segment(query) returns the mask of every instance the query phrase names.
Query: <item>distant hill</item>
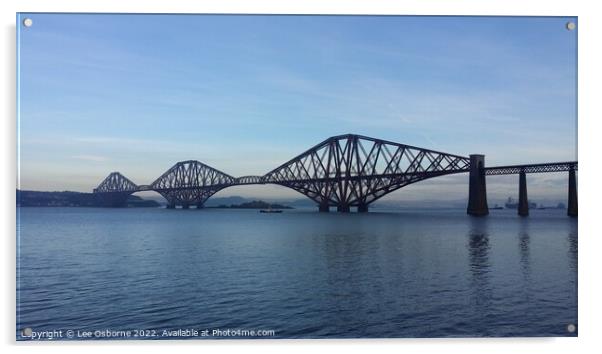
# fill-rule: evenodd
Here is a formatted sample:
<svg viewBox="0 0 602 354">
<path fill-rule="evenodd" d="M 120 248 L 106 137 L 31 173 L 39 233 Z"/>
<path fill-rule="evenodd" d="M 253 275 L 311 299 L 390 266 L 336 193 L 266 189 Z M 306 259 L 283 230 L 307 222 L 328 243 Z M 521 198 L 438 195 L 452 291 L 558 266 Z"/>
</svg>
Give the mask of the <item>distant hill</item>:
<svg viewBox="0 0 602 354">
<path fill-rule="evenodd" d="M 96 207 L 100 206 L 97 202 L 92 193 L 85 193 L 68 191 L 52 192 L 17 190 L 16 195 L 17 206 L 26 207 Z M 146 200 L 136 196 L 130 195 L 127 200 L 127 207 L 157 207 L 161 205 L 153 200 Z"/>
<path fill-rule="evenodd" d="M 293 209 L 292 207 L 279 204 L 273 204 L 262 201 L 251 201 L 253 202 L 248 202 L 240 204 L 233 204 L 228 206 L 223 204 L 216 207 L 217 208 L 223 208 L 246 209 Z"/>
<path fill-rule="evenodd" d="M 230 197 L 212 197 L 208 199 L 205 203 L 206 208 L 207 207 L 216 207 L 222 205 L 229 205 L 240 204 L 253 201 L 251 199 L 247 199 L 239 196 L 232 196 Z"/>
</svg>

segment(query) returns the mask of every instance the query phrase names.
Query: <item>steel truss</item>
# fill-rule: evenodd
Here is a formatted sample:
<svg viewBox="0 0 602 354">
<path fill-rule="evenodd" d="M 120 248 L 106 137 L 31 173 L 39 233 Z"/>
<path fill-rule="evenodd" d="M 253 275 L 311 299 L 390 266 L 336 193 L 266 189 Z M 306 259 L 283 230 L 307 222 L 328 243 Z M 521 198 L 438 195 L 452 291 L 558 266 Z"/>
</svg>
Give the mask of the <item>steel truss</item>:
<svg viewBox="0 0 602 354">
<path fill-rule="evenodd" d="M 93 190 L 94 193 L 124 192 L 134 192 L 138 190 L 138 186 L 130 180 L 118 172 L 112 172 L 102 181 L 98 187 Z"/>
<path fill-rule="evenodd" d="M 128 196 L 134 192 L 138 191 L 139 187 L 130 180 L 118 172 L 113 172 L 103 180 L 98 187 L 93 190 L 96 199 L 99 204 L 109 207 L 116 207 L 125 206 Z"/>
<path fill-rule="evenodd" d="M 235 184 L 239 185 L 252 184 L 263 184 L 263 176 L 243 176 L 235 179 Z"/>
<path fill-rule="evenodd" d="M 227 187 L 235 184 L 235 178 L 214 168 L 194 160 L 178 162 L 150 185 L 151 189 L 159 193 L 167 200 L 169 205 L 174 206 L 177 204 L 186 207 L 193 205 L 201 207 L 207 199 L 220 190 Z"/>
<path fill-rule="evenodd" d="M 496 175 L 519 174 L 520 172 L 531 173 L 541 173 L 560 172 L 564 172 L 572 170 L 577 170 L 578 164 L 577 160 L 576 161 L 568 162 L 546 163 L 538 164 L 520 165 L 504 166 L 488 167 L 484 168 L 485 174 L 488 175 Z"/>
<path fill-rule="evenodd" d="M 312 199 L 321 205 L 349 207 L 350 206 L 364 206 L 393 191 L 407 185 L 429 178 L 454 173 L 467 172 L 469 167 L 469 158 L 415 147 L 357 135 L 348 134 L 332 137 L 319 144 L 268 173 L 263 177 L 263 182 L 279 184 L 296 190 Z"/>
<path fill-rule="evenodd" d="M 329 138 L 262 176 L 243 176 L 237 178 L 195 160 L 178 162 L 149 185 L 137 185 L 116 171 L 111 173 L 93 192 L 106 200 L 105 204 L 113 206 L 125 203 L 128 195 L 134 192 L 153 190 L 165 197 L 170 207 L 177 205 L 202 207 L 207 199 L 222 189 L 236 185 L 261 184 L 271 183 L 289 187 L 307 196 L 319 204 L 321 209 L 336 206 L 345 211 L 355 205 L 360 210 L 367 210 L 367 205 L 387 194 L 410 184 L 430 178 L 451 174 L 469 172 L 470 158 L 358 135 L 347 134 Z M 562 162 L 541 164 L 489 167 L 484 168 L 484 174 L 489 175 L 516 174 L 522 171 L 529 173 L 557 172 L 577 169 L 577 162 Z"/>
</svg>

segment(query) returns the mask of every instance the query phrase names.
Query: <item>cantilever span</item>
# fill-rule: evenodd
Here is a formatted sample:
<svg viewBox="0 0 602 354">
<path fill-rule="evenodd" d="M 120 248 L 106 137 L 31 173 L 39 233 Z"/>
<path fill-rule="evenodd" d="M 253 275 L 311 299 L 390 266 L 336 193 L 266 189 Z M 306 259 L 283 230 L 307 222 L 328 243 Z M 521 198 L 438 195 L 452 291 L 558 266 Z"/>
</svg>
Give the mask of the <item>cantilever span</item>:
<svg viewBox="0 0 602 354">
<path fill-rule="evenodd" d="M 329 138 L 266 174 L 263 178 L 265 182 L 279 184 L 293 189 L 316 201 L 321 211 L 328 211 L 331 206 L 336 206 L 339 211 L 346 212 L 352 207 L 357 207 L 359 211 L 367 211 L 369 204 L 391 192 L 408 185 L 425 179 L 453 173 L 468 172 L 469 158 L 465 157 L 358 135 L 347 134 Z"/>
<path fill-rule="evenodd" d="M 175 208 L 177 203 L 187 209 L 191 205 L 195 205 L 200 209 L 207 199 L 220 190 L 227 187 L 235 184 L 235 178 L 221 171 L 195 160 L 187 160 L 189 161 L 178 162 L 157 179 L 150 185 L 153 190 L 161 194 L 168 202 L 168 208 Z"/>
<path fill-rule="evenodd" d="M 576 163 L 558 163 L 484 168 L 484 155 L 472 155 L 468 157 L 352 134 L 345 134 L 328 138 L 262 176 L 249 176 L 235 177 L 195 160 L 178 162 L 149 185 L 137 185 L 119 173 L 114 171 L 93 191 L 106 206 L 123 206 L 130 193 L 152 190 L 160 193 L 168 202 L 168 208 L 196 206 L 202 208 L 206 200 L 222 189 L 238 185 L 261 184 L 277 184 L 293 189 L 315 201 L 321 211 L 329 211 L 330 207 L 337 207 L 338 211 L 347 212 L 354 206 L 360 212 L 368 211 L 368 205 L 385 195 L 410 184 L 434 177 L 459 173 L 470 173 L 470 186 L 468 214 L 485 216 L 488 212 L 485 191 L 485 175 L 518 173 L 526 170 L 530 173 L 537 172 L 557 172 L 570 165 L 572 171 L 576 170 Z"/>
</svg>

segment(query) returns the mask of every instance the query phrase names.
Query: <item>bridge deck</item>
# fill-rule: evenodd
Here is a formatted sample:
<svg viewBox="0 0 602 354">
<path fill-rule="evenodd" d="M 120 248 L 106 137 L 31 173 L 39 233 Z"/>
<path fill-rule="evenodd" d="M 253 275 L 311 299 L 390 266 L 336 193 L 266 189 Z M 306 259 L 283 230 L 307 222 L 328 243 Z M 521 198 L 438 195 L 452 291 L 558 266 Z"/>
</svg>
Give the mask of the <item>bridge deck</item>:
<svg viewBox="0 0 602 354">
<path fill-rule="evenodd" d="M 576 161 L 566 162 L 544 163 L 538 164 L 516 165 L 503 166 L 485 167 L 484 169 L 486 175 L 498 175 L 519 174 L 522 170 L 526 173 L 538 173 L 561 172 L 573 170 L 577 170 L 578 162 Z"/>
<path fill-rule="evenodd" d="M 485 201 L 484 175 L 499 175 L 569 171 L 569 177 L 574 179 L 577 168 L 577 161 L 504 166 L 484 167 L 484 155 L 473 155 L 466 157 L 353 134 L 347 134 L 329 138 L 262 176 L 252 175 L 237 177 L 232 176 L 196 160 L 179 161 L 149 185 L 138 185 L 117 172 L 111 173 L 94 191 L 113 205 L 126 202 L 127 195 L 139 191 L 156 191 L 168 200 L 169 205 L 172 209 L 176 204 L 186 208 L 191 205 L 202 207 L 203 203 L 214 194 L 225 188 L 238 185 L 263 184 L 278 184 L 295 190 L 316 202 L 323 212 L 330 206 L 335 206 L 342 211 L 348 211 L 350 206 L 357 206 L 359 211 L 366 212 L 368 205 L 385 195 L 410 184 L 426 179 L 456 173 L 470 173 L 470 184 L 482 183 L 482 193 L 477 195 L 480 201 Z"/>
</svg>

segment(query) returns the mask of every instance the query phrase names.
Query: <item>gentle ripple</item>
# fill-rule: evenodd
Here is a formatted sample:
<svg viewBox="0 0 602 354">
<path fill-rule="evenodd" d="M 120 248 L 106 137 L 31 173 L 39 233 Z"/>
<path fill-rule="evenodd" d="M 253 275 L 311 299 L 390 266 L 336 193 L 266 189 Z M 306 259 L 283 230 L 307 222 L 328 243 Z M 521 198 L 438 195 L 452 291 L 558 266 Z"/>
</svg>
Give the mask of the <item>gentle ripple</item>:
<svg viewBox="0 0 602 354">
<path fill-rule="evenodd" d="M 273 329 L 282 338 L 365 337 L 547 336 L 575 336 L 566 330 L 568 324 L 577 324 L 577 220 L 566 217 L 563 210 L 533 210 L 529 218 L 519 218 L 513 211 L 495 210 L 486 218 L 468 217 L 463 210 L 375 211 L 365 214 L 318 213 L 313 210 L 292 210 L 279 214 L 262 214 L 252 210 L 205 209 L 201 210 L 59 208 L 20 208 L 17 297 L 17 330 L 30 326 L 35 330 L 100 330 L 207 328 Z"/>
</svg>

